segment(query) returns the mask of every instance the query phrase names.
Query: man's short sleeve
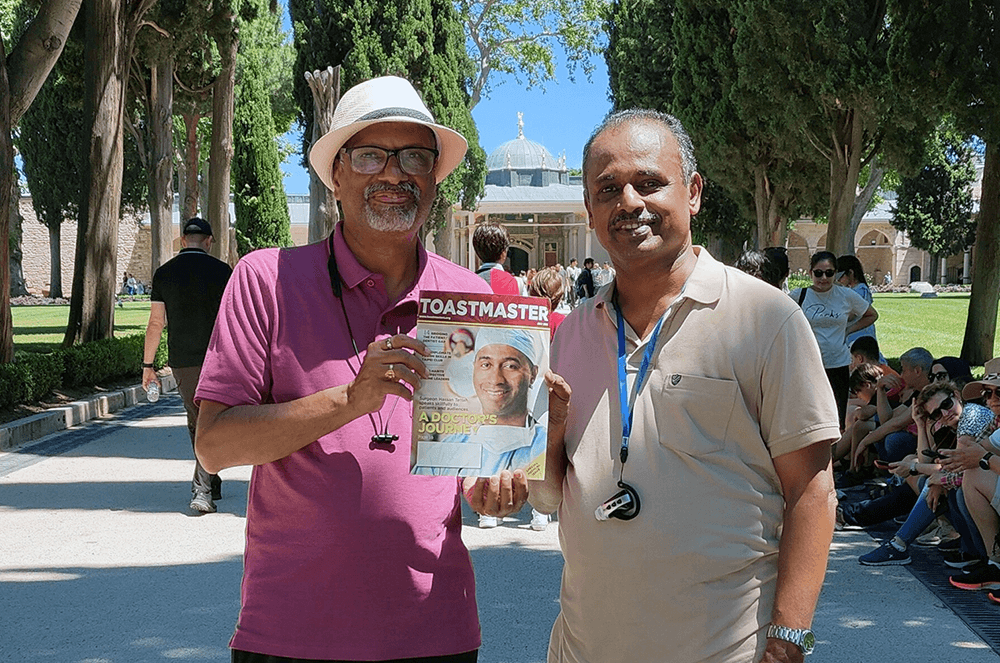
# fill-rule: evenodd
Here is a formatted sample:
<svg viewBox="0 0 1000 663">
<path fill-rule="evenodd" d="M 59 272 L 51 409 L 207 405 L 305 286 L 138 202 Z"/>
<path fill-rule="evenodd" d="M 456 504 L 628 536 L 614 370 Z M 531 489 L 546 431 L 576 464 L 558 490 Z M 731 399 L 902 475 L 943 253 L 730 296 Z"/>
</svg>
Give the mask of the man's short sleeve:
<svg viewBox="0 0 1000 663">
<path fill-rule="evenodd" d="M 760 418 L 761 434 L 773 457 L 801 449 L 817 442 L 839 438 L 838 413 L 832 390 L 824 369 L 818 345 L 807 320 L 800 310 L 795 310 L 783 323 L 765 356 L 761 381 L 762 396 Z"/>
<path fill-rule="evenodd" d="M 156 302 L 164 302 L 163 293 L 162 272 L 158 269 L 153 276 L 151 285 L 150 296 L 151 301 Z"/>
<path fill-rule="evenodd" d="M 270 393 L 271 379 L 270 349 L 272 334 L 276 323 L 275 286 L 275 275 L 263 273 L 251 260 L 243 259 L 236 267 L 224 293 L 214 329 L 202 369 L 196 394 L 196 401 L 209 400 L 231 406 L 247 404 L 260 404 L 266 401 Z"/>
</svg>

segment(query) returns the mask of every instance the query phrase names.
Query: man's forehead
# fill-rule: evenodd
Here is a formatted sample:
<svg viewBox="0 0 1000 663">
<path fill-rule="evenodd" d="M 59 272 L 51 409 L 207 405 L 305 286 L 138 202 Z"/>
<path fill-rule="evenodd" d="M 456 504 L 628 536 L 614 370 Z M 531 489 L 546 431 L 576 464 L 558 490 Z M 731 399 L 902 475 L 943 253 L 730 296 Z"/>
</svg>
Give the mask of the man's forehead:
<svg viewBox="0 0 1000 663">
<path fill-rule="evenodd" d="M 428 127 L 419 124 L 407 122 L 379 122 L 368 126 L 352 136 L 345 144 L 347 148 L 363 145 L 369 145 L 397 147 L 390 143 L 398 143 L 402 146 L 414 146 L 436 148 L 436 141 L 433 131 Z"/>
<path fill-rule="evenodd" d="M 491 358 L 516 359 L 520 361 L 527 361 L 527 357 L 519 350 L 511 346 L 504 344 L 491 344 L 481 348 L 477 353 L 477 358 L 483 358 L 487 357 Z"/>
<path fill-rule="evenodd" d="M 593 165 L 590 169 L 595 179 L 604 179 L 614 176 L 611 172 L 630 163 L 629 170 L 642 174 L 651 174 L 660 172 L 671 165 L 682 166 L 679 144 L 668 127 L 657 122 L 646 120 L 637 120 L 618 126 L 610 127 L 596 137 L 591 147 L 590 156 Z"/>
</svg>

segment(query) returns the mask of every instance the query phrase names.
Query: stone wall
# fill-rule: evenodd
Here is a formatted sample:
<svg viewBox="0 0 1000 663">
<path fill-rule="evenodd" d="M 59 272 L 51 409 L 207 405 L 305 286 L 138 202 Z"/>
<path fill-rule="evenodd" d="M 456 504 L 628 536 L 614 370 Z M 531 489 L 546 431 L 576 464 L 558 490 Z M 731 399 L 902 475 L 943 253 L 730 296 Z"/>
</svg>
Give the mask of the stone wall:
<svg viewBox="0 0 1000 663">
<path fill-rule="evenodd" d="M 30 196 L 24 196 L 18 201 L 23 218 L 22 267 L 29 293 L 42 296 L 49 295 L 50 275 L 49 229 L 38 221 Z M 151 283 L 151 236 L 148 213 L 123 219 L 119 224 L 118 247 L 116 265 L 117 283 L 121 285 L 123 272 L 128 271 L 138 280 L 147 285 Z M 65 220 L 61 227 L 61 266 L 63 295 L 68 298 L 71 294 L 78 223 L 74 220 Z M 291 235 L 294 245 L 306 245 L 308 236 L 307 213 L 303 216 L 301 207 L 308 208 L 308 197 L 298 196 L 289 205 L 292 214 Z M 174 253 L 180 250 L 179 226 L 178 215 L 175 204 L 172 247 Z"/>
</svg>

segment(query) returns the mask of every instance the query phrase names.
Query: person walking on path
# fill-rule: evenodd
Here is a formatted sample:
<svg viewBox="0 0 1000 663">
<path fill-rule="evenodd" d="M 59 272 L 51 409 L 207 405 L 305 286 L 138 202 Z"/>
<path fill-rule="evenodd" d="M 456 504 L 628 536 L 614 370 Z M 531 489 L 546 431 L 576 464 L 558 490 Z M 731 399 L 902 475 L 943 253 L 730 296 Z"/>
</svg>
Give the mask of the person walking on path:
<svg viewBox="0 0 1000 663">
<path fill-rule="evenodd" d="M 476 662 L 480 640 L 473 569 L 461 535 L 460 492 L 476 511 L 502 517 L 516 511 L 527 497 L 523 470 L 514 491 L 511 471 L 483 478 L 411 476 L 412 391 L 427 377 L 426 347 L 414 338 L 419 299 L 423 290 L 490 293 L 487 283 L 472 272 L 425 250 L 419 239 L 434 204 L 438 184 L 463 160 L 468 145 L 461 133 L 437 123 L 410 82 L 389 76 L 364 81 L 346 92 L 336 107 L 331 130 L 311 147 L 309 159 L 314 171 L 340 202 L 344 215 L 328 240 L 300 247 L 258 250 L 240 260 L 226 293 L 197 393 L 201 408 L 196 451 L 208 470 L 253 464 L 249 493 L 240 617 L 231 643 L 233 663 L 410 659 L 454 663 Z"/>
<path fill-rule="evenodd" d="M 196 437 L 198 410 L 194 398 L 202 366 L 224 291 L 232 272 L 229 265 L 208 254 L 213 241 L 212 227 L 202 218 L 194 217 L 187 221 L 182 231 L 180 253 L 157 269 L 153 276 L 150 314 L 145 334 L 142 383 L 143 388 L 148 390 L 150 383 L 161 384 L 154 370 L 154 359 L 163 331 L 169 325 L 168 344 L 168 363 L 177 382 L 187 416 L 187 425 L 193 449 Z M 217 511 L 214 501 L 221 498 L 221 480 L 218 475 L 207 472 L 196 458 L 189 507 L 196 512 L 209 513 Z"/>
<path fill-rule="evenodd" d="M 629 110 L 610 115 L 587 142 L 583 157 L 584 199 L 591 227 L 615 264 L 617 278 L 563 321 L 552 348 L 553 377 L 550 381 L 549 443 L 544 481 L 529 481 L 529 501 L 543 513 L 558 509 L 564 566 L 559 614 L 551 633 L 548 662 L 606 663 L 667 660 L 678 663 L 802 661 L 815 642 L 809 629 L 826 570 L 836 505 L 830 462 L 830 443 L 840 435 L 834 399 L 822 375 L 820 351 L 799 308 L 774 287 L 714 260 L 703 247 L 693 247 L 690 218 L 699 211 L 702 187 L 690 139 L 676 118 L 655 111 Z"/>
</svg>

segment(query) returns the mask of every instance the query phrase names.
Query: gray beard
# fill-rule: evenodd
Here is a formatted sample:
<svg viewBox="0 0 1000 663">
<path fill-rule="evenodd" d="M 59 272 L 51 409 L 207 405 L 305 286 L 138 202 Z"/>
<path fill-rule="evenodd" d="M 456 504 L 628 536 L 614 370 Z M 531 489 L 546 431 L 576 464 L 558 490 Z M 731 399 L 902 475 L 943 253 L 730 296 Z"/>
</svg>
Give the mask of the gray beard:
<svg viewBox="0 0 1000 663">
<path fill-rule="evenodd" d="M 420 191 L 413 183 L 403 182 L 395 187 L 383 184 L 374 184 L 367 187 L 364 192 L 365 197 L 364 216 L 367 223 L 372 229 L 382 232 L 399 232 L 411 230 L 416 224 L 416 217 L 420 199 Z M 382 190 L 398 190 L 402 189 L 414 196 L 414 201 L 412 205 L 406 208 L 390 208 L 379 214 L 368 201 L 371 195 Z"/>
</svg>

